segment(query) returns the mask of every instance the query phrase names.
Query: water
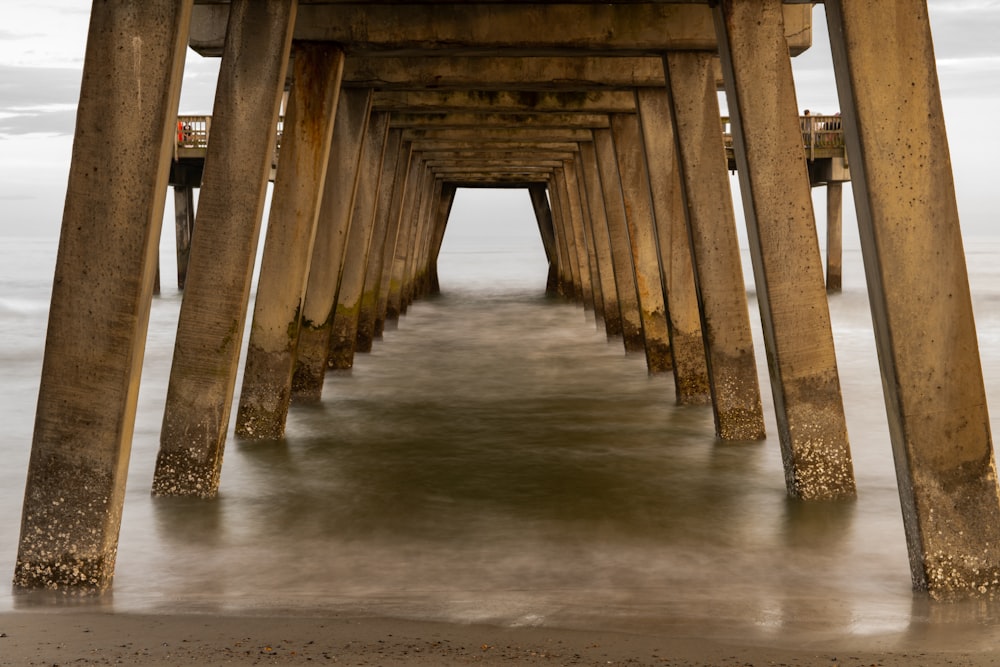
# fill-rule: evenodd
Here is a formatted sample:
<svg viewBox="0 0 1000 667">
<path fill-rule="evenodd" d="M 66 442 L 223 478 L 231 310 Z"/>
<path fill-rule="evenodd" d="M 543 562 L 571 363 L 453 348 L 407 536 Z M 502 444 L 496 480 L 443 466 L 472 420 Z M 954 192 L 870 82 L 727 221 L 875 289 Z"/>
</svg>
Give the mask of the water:
<svg viewBox="0 0 1000 667">
<path fill-rule="evenodd" d="M 229 441 L 218 500 L 152 499 L 149 494 L 180 297 L 165 266 L 164 294 L 154 301 L 113 594 L 100 603 L 116 611 L 230 613 L 337 612 L 512 625 L 550 625 L 690 633 L 803 645 L 846 636 L 881 642 L 931 641 L 969 648 L 998 641 L 997 610 L 989 604 L 935 605 L 912 593 L 860 257 L 845 251 L 845 291 L 830 300 L 859 492 L 857 502 L 812 505 L 786 498 L 758 322 L 754 333 L 770 438 L 759 444 L 727 444 L 715 440 L 710 408 L 674 406 L 672 377 L 648 377 L 642 356 L 626 356 L 580 307 L 543 296 L 545 269 L 534 244 L 492 242 L 486 252 L 462 244 L 447 246 L 441 261 L 443 295 L 416 303 L 369 355 L 358 355 L 353 371 L 329 376 L 322 404 L 292 409 L 285 441 L 263 445 Z M 55 247 L 54 241 L 7 239 L 0 271 L 0 418 L 5 428 L 0 473 L 0 576 L 13 570 Z M 1000 242 L 975 243 L 969 256 L 986 378 L 994 407 L 1000 387 Z M 0 610 L 17 606 L 4 586 L 0 588 Z"/>
</svg>

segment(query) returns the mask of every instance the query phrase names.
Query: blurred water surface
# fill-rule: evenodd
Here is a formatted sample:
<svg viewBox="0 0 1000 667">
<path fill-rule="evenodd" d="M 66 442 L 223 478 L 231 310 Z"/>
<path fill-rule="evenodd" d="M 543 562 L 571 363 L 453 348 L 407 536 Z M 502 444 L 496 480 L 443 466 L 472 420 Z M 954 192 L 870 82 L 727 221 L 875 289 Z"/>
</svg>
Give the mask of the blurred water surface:
<svg viewBox="0 0 1000 667">
<path fill-rule="evenodd" d="M 997 610 L 989 603 L 937 605 L 912 592 L 860 256 L 845 252 L 845 291 L 830 301 L 859 492 L 857 502 L 806 504 L 786 498 L 759 328 L 755 323 L 756 348 L 770 437 L 760 444 L 716 441 L 709 407 L 676 407 L 671 375 L 648 377 L 642 356 L 628 356 L 580 306 L 544 296 L 545 266 L 538 243 L 499 239 L 447 245 L 441 259 L 442 294 L 416 303 L 368 354 L 358 355 L 353 371 L 329 374 L 321 404 L 293 408 L 284 440 L 259 444 L 229 440 L 220 495 L 214 502 L 149 497 L 180 297 L 165 274 L 163 295 L 154 301 L 113 594 L 101 603 L 121 612 L 330 613 L 375 614 L 450 621 L 677 632 L 806 645 L 849 635 L 883 643 L 926 641 L 969 647 L 998 641 Z M 12 573 L 41 360 L 55 242 L 12 239 L 0 270 L 0 418 L 6 429 L 0 478 L 0 573 Z M 968 253 L 988 390 L 996 413 L 1000 377 L 1000 243 L 982 242 Z M 0 608 L 23 606 L 0 586 Z"/>
</svg>

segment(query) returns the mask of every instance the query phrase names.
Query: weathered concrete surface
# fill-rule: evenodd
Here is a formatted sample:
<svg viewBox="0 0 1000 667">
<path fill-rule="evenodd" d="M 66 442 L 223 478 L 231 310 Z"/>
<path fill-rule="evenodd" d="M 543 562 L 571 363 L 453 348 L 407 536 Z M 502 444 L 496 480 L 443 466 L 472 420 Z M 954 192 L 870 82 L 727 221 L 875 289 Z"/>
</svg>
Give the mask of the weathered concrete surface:
<svg viewBox="0 0 1000 667">
<path fill-rule="evenodd" d="M 375 325 L 384 264 L 386 263 L 385 250 L 387 244 L 394 245 L 398 227 L 390 224 L 390 214 L 398 176 L 401 181 L 402 175 L 397 173 L 401 155 L 402 133 L 398 128 L 389 131 L 386 138 L 385 153 L 379 183 L 375 215 L 375 223 L 369 261 L 365 270 L 364 287 L 359 306 L 359 315 L 356 340 L 356 352 L 371 352 L 375 336 Z"/>
<path fill-rule="evenodd" d="M 152 491 L 154 495 L 214 497 L 217 492 L 248 307 L 249 295 L 275 140 L 274 130 L 278 117 L 297 3 L 292 1 L 265 3 L 237 0 L 232 3 L 231 25 L 219 75 L 213 115 L 212 138 L 206 159 L 188 287 L 181 306 Z"/>
<path fill-rule="evenodd" d="M 659 57 L 575 57 L 557 56 L 535 57 L 499 57 L 435 56 L 412 58 L 376 56 L 350 58 L 345 65 L 344 87 L 363 87 L 381 90 L 519 90 L 523 91 L 582 90 L 628 90 L 638 87 L 662 87 L 662 65 Z"/>
<path fill-rule="evenodd" d="M 428 274 L 428 291 L 433 294 L 440 293 L 440 285 L 438 271 L 438 261 L 446 229 L 457 192 L 457 188 L 454 184 L 437 179 L 435 187 L 440 189 L 440 195 L 435 213 L 435 222 L 434 233 L 431 239 L 427 264 Z"/>
<path fill-rule="evenodd" d="M 926 5 L 921 2 L 850 3 L 833 0 L 826 5 L 838 87 L 841 96 L 861 239 L 914 586 L 937 596 L 996 595 L 1000 578 L 1000 513 L 993 447 L 937 76 Z M 892 34 L 896 41 L 892 50 L 879 44 L 878 35 Z"/>
<path fill-rule="evenodd" d="M 855 486 L 824 281 L 791 68 L 782 25 L 781 0 L 763 0 L 753 3 L 724 0 L 715 9 L 730 117 L 763 330 L 788 493 L 806 499 L 854 498 Z"/>
<path fill-rule="evenodd" d="M 33 441 L 28 470 L 14 583 L 15 588 L 44 588 L 76 593 L 103 592 L 110 584 L 114 573 L 121 516 L 169 169 L 192 2 L 152 0 L 139 4 L 95 3 L 91 15 L 69 177 L 53 288 Z M 108 142 L 109 131 L 118 140 Z"/>
<path fill-rule="evenodd" d="M 570 217 L 570 212 L 565 190 L 565 178 L 561 169 L 557 169 L 552 172 L 548 186 L 549 191 L 552 196 L 551 205 L 555 230 L 558 246 L 559 268 L 559 285 L 557 291 L 559 295 L 572 300 L 578 300 L 582 294 L 582 290 L 579 286 L 579 279 L 578 260 L 572 237 L 572 223 Z"/>
<path fill-rule="evenodd" d="M 566 160 L 560 170 L 562 174 L 561 192 L 566 198 L 568 209 L 570 227 L 567 231 L 571 246 L 570 251 L 575 253 L 575 265 L 579 283 L 579 296 L 585 309 L 593 310 L 593 290 L 588 257 L 589 252 L 583 230 L 584 225 L 583 210 L 580 199 L 575 162 Z"/>
<path fill-rule="evenodd" d="M 328 174 L 325 183 L 320 214 L 298 335 L 291 392 L 294 401 L 315 401 L 320 399 L 328 365 L 330 342 L 338 288 L 347 245 L 358 178 L 363 140 L 370 117 L 371 92 L 366 90 L 342 90 L 336 116 L 330 150 Z"/>
<path fill-rule="evenodd" d="M 686 207 L 686 213 L 708 365 L 717 435 L 724 440 L 752 441 L 765 438 L 765 428 L 733 207 L 726 165 L 725 149 L 719 123 L 720 115 L 710 56 L 705 54 L 677 52 L 664 57 Z"/>
<path fill-rule="evenodd" d="M 553 55 L 556 50 L 583 56 L 595 54 L 638 55 L 659 55 L 670 49 L 717 51 L 716 36 L 709 7 L 699 4 L 635 3 L 422 3 L 339 3 L 303 6 L 294 37 L 299 40 L 331 41 L 342 45 L 354 55 L 406 56 L 427 54 L 428 49 L 439 54 L 503 56 Z M 203 55 L 218 55 L 225 33 L 226 5 L 198 5 L 191 37 L 191 48 Z M 788 42 L 794 54 L 811 45 L 811 15 L 809 6 L 787 6 Z M 572 26 L 572 30 L 557 27 Z"/>
<path fill-rule="evenodd" d="M 616 153 L 611 130 L 594 130 L 594 143 L 604 202 L 622 324 L 622 334 L 625 350 L 630 353 L 645 352 L 642 328 L 642 323 L 630 242 L 628 232 L 625 207 L 626 203 L 623 196 Z"/>
<path fill-rule="evenodd" d="M 657 249 L 648 171 L 645 161 L 639 120 L 637 114 L 613 114 L 611 118 L 611 128 L 624 200 L 629 243 L 630 243 L 642 324 L 642 330 L 648 371 L 653 374 L 671 371 L 673 367 L 661 271 Z"/>
<path fill-rule="evenodd" d="M 182 291 L 185 287 L 191 249 L 191 241 L 194 225 L 195 208 L 194 203 L 194 188 L 190 185 L 174 186 L 175 230 L 175 239 L 177 270 L 177 285 Z"/>
<path fill-rule="evenodd" d="M 842 262 L 842 184 L 838 182 L 829 182 L 826 187 L 827 191 L 827 205 L 826 209 L 827 231 L 827 253 L 826 286 L 828 293 L 840 292 L 842 288 L 842 275 L 843 271 Z"/>
<path fill-rule="evenodd" d="M 528 187 L 528 192 L 535 216 L 549 269 L 546 284 L 546 294 L 556 294 L 557 268 L 557 259 L 556 241 L 551 210 L 548 199 L 546 187 L 540 183 Z"/>
<path fill-rule="evenodd" d="M 401 142 L 400 156 L 397 164 L 389 213 L 389 228 L 387 240 L 382 259 L 382 267 L 373 334 L 378 337 L 383 334 L 386 320 L 396 252 L 400 244 L 405 242 L 407 231 L 401 227 L 403 202 L 407 189 L 407 178 L 412 158 L 412 147 L 409 142 Z"/>
<path fill-rule="evenodd" d="M 443 110 L 472 112 L 483 111 L 498 113 L 561 113 L 572 112 L 605 113 L 634 111 L 634 94 L 630 91 L 568 91 L 562 92 L 542 91 L 466 91 L 392 91 L 376 93 L 373 104 L 376 110 L 419 112 Z"/>
<path fill-rule="evenodd" d="M 403 284 L 406 278 L 406 266 L 415 241 L 416 230 L 413 221 L 414 204 L 419 188 L 419 181 L 422 175 L 422 162 L 414 156 L 410 161 L 409 168 L 403 185 L 404 189 L 400 212 L 400 231 L 395 248 L 392 265 L 386 309 L 386 322 L 396 321 L 403 312 Z"/>
<path fill-rule="evenodd" d="M 615 278 L 605 207 L 597 162 L 597 157 L 593 142 L 580 143 L 580 169 L 588 200 L 591 217 L 591 232 L 590 236 L 593 240 L 593 252 L 597 264 L 598 276 L 601 286 L 601 295 L 604 302 L 603 311 L 606 334 L 610 338 L 622 336 L 621 310 L 618 301 L 618 290 Z"/>
<path fill-rule="evenodd" d="M 332 325 L 330 331 L 328 364 L 329 368 L 344 369 L 352 367 L 356 345 L 360 306 L 375 224 L 376 204 L 388 130 L 388 113 L 377 112 L 372 115 L 365 134 L 359 162 L 357 183 L 346 249 L 343 260 Z"/>
<path fill-rule="evenodd" d="M 236 436 L 247 439 L 279 438 L 284 434 L 305 288 L 324 188 L 331 141 L 340 91 L 340 75 L 343 64 L 343 53 L 334 47 L 314 44 L 292 44 L 295 55 L 294 77 L 285 118 L 280 161 L 273 190 L 272 203 L 265 243 L 236 426 Z"/>
<path fill-rule="evenodd" d="M 673 361 L 676 397 L 679 404 L 710 404 L 711 394 L 692 260 L 691 244 L 685 219 L 684 202 L 669 97 L 665 88 L 636 90 L 644 151 L 649 171 L 649 180 L 669 323 L 671 353 Z"/>
<path fill-rule="evenodd" d="M 591 289 L 593 293 L 593 306 L 595 322 L 599 324 L 604 322 L 604 302 L 595 247 L 595 241 L 593 233 L 593 222 L 590 210 L 590 203 L 584 179 L 582 161 L 578 152 L 571 160 L 573 167 L 574 180 L 576 184 L 576 191 L 580 206 L 583 222 L 582 237 L 587 249 L 585 259 L 587 263 Z"/>
</svg>

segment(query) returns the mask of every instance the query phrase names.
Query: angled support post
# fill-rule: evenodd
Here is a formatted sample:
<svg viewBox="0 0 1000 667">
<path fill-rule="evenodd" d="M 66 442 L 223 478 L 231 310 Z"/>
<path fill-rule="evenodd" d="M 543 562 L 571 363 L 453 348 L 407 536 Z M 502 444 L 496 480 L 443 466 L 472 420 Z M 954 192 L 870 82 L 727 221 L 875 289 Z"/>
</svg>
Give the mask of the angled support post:
<svg viewBox="0 0 1000 667">
<path fill-rule="evenodd" d="M 914 588 L 938 597 L 997 595 L 1000 578 L 1000 513 L 994 453 L 938 80 L 926 3 L 889 1 L 874 3 L 827 0 L 826 9 L 852 175 L 859 228 Z M 887 33 L 896 40 L 892 49 L 884 48 Z M 896 147 L 891 153 L 879 148 L 888 145 Z"/>
<path fill-rule="evenodd" d="M 682 188 L 668 94 L 665 88 L 644 88 L 636 90 L 637 107 L 642 128 L 643 146 L 649 170 L 649 178 L 662 272 L 662 279 L 670 327 L 670 344 L 673 361 L 677 404 L 708 404 L 712 400 L 692 260 L 692 250 L 685 217 Z"/>
<path fill-rule="evenodd" d="M 314 401 L 320 398 L 327 368 L 337 295 L 351 224 L 354 201 L 357 188 L 362 146 L 371 111 L 371 90 L 348 88 L 341 91 L 334 124 L 329 163 L 309 270 L 298 335 L 291 393 L 295 401 Z"/>
<path fill-rule="evenodd" d="M 613 137 L 610 129 L 595 129 L 594 141 L 610 241 L 610 245 L 622 322 L 622 334 L 626 353 L 645 352 L 639 300 L 625 209 L 626 204 L 623 195 Z"/>
<path fill-rule="evenodd" d="M 691 244 L 693 266 L 708 368 L 717 436 L 723 440 L 750 441 L 765 439 L 765 430 L 759 384 L 731 192 L 726 166 L 726 153 L 721 129 L 712 53 L 703 52 L 678 52 L 669 52 L 664 59 L 668 93 L 682 180 L 685 217 Z"/>
<path fill-rule="evenodd" d="M 604 322 L 606 333 L 609 338 L 622 336 L 622 324 L 621 311 L 618 300 L 618 289 L 615 276 L 605 205 L 594 145 L 593 141 L 580 143 L 580 167 L 591 213 L 591 237 L 593 241 L 593 252 L 596 261 L 603 303 Z"/>
<path fill-rule="evenodd" d="M 855 485 L 823 273 L 787 44 L 784 32 L 781 0 L 723 0 L 713 8 L 732 127 L 737 162 L 765 344 L 767 348 L 772 389 L 788 494 L 805 499 L 854 498 Z"/>
<path fill-rule="evenodd" d="M 648 174 L 638 116 L 636 113 L 611 115 L 610 122 L 625 205 L 626 221 L 635 275 L 645 351 L 648 371 L 652 374 L 672 371 L 673 367 L 668 326 Z"/>
<path fill-rule="evenodd" d="M 529 185 L 528 192 L 535 215 L 548 265 L 548 271 L 546 285 L 546 294 L 556 294 L 557 269 L 556 243 L 551 211 L 547 195 L 547 188 L 543 183 Z"/>
<path fill-rule="evenodd" d="M 110 587 L 114 572 L 161 227 L 192 6 L 192 1 L 151 0 L 140 3 L 93 3 L 91 14 L 68 184 L 55 271 L 33 440 L 28 470 L 14 580 L 15 588 L 60 590 L 81 593 L 100 593 Z M 109 127 L 117 141 L 108 141 Z"/>
<path fill-rule="evenodd" d="M 377 196 L 387 140 L 389 117 L 387 112 L 374 112 L 367 126 L 359 161 L 356 191 L 340 280 L 338 286 L 332 324 L 330 332 L 328 366 L 337 369 L 347 369 L 353 366 L 361 301 L 367 264 L 369 260 L 374 232 Z"/>
<path fill-rule="evenodd" d="M 248 308 L 250 289 L 275 142 L 277 123 L 297 6 L 295 0 L 269 3 L 235 0 L 230 7 L 230 22 L 221 63 L 213 116 L 212 140 L 209 144 L 185 297 L 181 306 L 152 491 L 153 495 L 214 497 L 217 493 Z"/>
</svg>

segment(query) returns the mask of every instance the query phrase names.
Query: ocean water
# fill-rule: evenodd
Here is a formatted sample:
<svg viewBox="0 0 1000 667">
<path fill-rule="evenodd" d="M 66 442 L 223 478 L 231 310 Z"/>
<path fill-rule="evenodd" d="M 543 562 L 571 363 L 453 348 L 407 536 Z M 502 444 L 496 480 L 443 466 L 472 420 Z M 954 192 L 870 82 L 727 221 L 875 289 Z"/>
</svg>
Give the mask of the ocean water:
<svg viewBox="0 0 1000 667">
<path fill-rule="evenodd" d="M 442 294 L 416 303 L 350 371 L 329 375 L 321 404 L 292 408 L 284 441 L 266 444 L 228 441 L 220 494 L 214 502 L 149 497 L 180 298 L 171 278 L 170 248 L 164 249 L 164 289 L 153 305 L 113 593 L 89 604 L 112 610 L 146 613 L 346 613 L 466 622 L 672 632 L 806 646 L 849 636 L 878 645 L 988 646 L 1000 639 L 1000 615 L 991 603 L 938 604 L 912 592 L 861 262 L 858 251 L 845 250 L 844 291 L 829 300 L 859 493 L 857 502 L 806 504 L 786 497 L 756 304 L 748 293 L 769 437 L 761 443 L 731 444 L 715 440 L 710 407 L 676 407 L 671 375 L 648 377 L 642 355 L 627 356 L 581 306 L 544 295 L 545 267 L 541 248 L 527 236 L 477 235 L 447 242 L 440 263 Z M 13 573 L 56 240 L 5 239 L 0 274 L 0 418 L 6 431 L 0 445 L 0 578 Z M 986 381 L 995 414 L 1000 414 L 1000 241 L 977 240 L 967 246 Z M 0 609 L 33 607 L 0 585 Z"/>
</svg>

